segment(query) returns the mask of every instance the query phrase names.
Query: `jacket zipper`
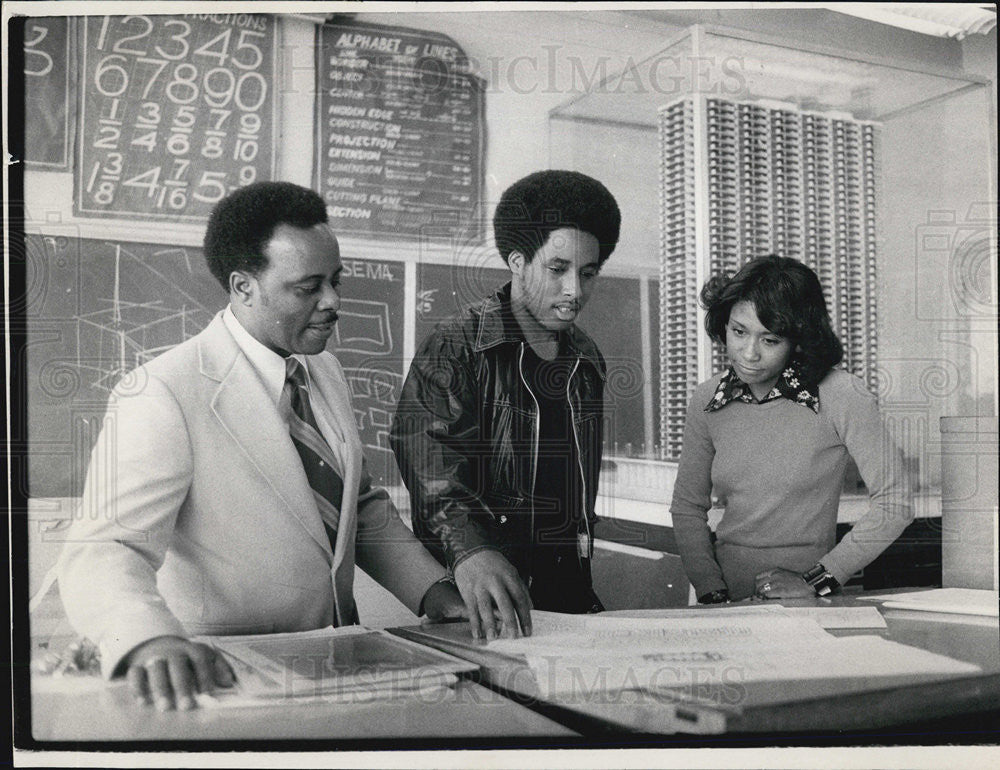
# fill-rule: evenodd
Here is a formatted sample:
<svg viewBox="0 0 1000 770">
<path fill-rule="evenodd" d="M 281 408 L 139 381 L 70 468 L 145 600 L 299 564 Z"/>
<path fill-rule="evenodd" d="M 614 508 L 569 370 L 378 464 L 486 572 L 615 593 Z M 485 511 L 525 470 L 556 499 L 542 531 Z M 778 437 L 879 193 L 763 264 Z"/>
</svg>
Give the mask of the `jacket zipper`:
<svg viewBox="0 0 1000 770">
<path fill-rule="evenodd" d="M 533 580 L 533 571 L 534 530 L 535 516 L 534 499 L 536 479 L 541 417 L 538 401 L 527 382 L 523 370 L 523 360 L 526 342 L 521 342 L 518 363 L 521 381 L 535 404 L 535 421 L 532 460 L 532 474 L 530 496 L 530 534 L 528 558 L 528 586 L 530 590 Z"/>
<path fill-rule="evenodd" d="M 567 399 L 570 409 L 571 423 L 577 455 L 577 463 L 580 474 L 582 489 L 582 516 L 586 532 L 588 557 L 589 559 L 592 543 L 592 537 L 590 532 L 587 505 L 588 500 L 586 478 L 582 462 L 582 456 L 576 427 L 575 412 L 570 388 L 572 379 L 578 368 L 580 359 L 578 357 L 567 379 L 566 392 Z M 576 548 L 578 563 L 582 566 L 582 558 L 578 542 Z"/>
</svg>

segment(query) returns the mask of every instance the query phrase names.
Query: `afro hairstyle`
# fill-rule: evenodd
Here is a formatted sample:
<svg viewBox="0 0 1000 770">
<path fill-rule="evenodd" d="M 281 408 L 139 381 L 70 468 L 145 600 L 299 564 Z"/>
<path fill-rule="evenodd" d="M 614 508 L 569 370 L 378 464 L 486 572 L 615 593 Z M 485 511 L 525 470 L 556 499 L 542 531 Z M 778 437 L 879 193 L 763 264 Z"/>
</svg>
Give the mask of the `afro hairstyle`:
<svg viewBox="0 0 1000 770">
<path fill-rule="evenodd" d="M 568 170 L 545 170 L 530 174 L 511 185 L 502 195 L 493 219 L 495 242 L 501 256 L 506 264 L 512 251 L 518 251 L 530 262 L 539 248 L 545 244 L 551 232 L 563 228 L 574 228 L 593 235 L 599 243 L 599 264 L 603 264 L 613 251 L 619 239 L 621 215 L 615 198 L 601 182 L 584 174 Z"/>
</svg>

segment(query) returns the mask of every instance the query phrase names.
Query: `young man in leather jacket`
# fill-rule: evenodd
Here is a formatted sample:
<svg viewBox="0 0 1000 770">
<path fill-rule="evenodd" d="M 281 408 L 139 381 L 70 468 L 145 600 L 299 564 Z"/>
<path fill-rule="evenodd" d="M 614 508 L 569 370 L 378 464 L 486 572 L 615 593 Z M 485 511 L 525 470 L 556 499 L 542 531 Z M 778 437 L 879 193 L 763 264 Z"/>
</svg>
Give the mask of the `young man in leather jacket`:
<svg viewBox="0 0 1000 770">
<path fill-rule="evenodd" d="M 613 196 L 600 182 L 577 172 L 552 170 L 534 173 L 516 182 L 503 193 L 493 220 L 496 247 L 511 272 L 511 281 L 500 290 L 439 324 L 421 344 L 411 364 L 391 428 L 390 441 L 410 496 L 414 532 L 452 573 L 469 612 L 474 637 L 531 632 L 530 608 L 577 613 L 603 610 L 591 583 L 592 528 L 601 457 L 605 363 L 595 343 L 574 324 L 597 282 L 600 269 L 619 241 L 620 211 Z"/>
</svg>

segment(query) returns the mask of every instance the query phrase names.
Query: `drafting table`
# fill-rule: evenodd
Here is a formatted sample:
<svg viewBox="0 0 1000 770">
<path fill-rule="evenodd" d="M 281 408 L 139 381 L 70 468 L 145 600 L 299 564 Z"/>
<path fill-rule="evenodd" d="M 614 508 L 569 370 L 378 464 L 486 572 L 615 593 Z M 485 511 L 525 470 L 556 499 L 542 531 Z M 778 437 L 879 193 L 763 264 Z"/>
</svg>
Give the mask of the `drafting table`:
<svg viewBox="0 0 1000 770">
<path fill-rule="evenodd" d="M 844 731 L 868 731 L 963 715 L 996 716 L 991 725 L 1000 725 L 1000 641 L 996 621 L 882 608 L 887 628 L 830 633 L 869 633 L 981 666 L 982 673 L 962 676 L 914 675 L 878 679 L 846 678 L 746 683 L 737 698 L 723 687 L 707 686 L 695 693 L 661 694 L 617 699 L 577 698 L 541 697 L 532 672 L 522 657 L 503 656 L 473 642 L 467 624 L 389 629 L 394 633 L 480 664 L 480 681 L 588 735 L 627 734 L 800 734 L 843 735 Z M 780 602 L 785 606 L 873 606 L 850 596 L 837 596 L 833 600 L 811 599 Z M 641 617 L 655 617 L 655 611 L 646 611 Z"/>
<path fill-rule="evenodd" d="M 186 712 L 162 712 L 133 703 L 126 684 L 117 681 L 109 685 L 96 677 L 76 678 L 60 691 L 44 676 L 32 674 L 31 735 L 36 741 L 71 742 L 249 741 L 266 740 L 261 749 L 280 741 L 322 741 L 371 749 L 402 744 L 424 748 L 466 746 L 504 746 L 507 739 L 517 739 L 516 745 L 564 745 L 578 734 L 556 722 L 470 680 L 460 680 L 451 690 L 412 694 L 396 698 L 353 703 L 272 704 L 251 707 L 201 708 Z"/>
<path fill-rule="evenodd" d="M 470 681 L 461 681 L 447 696 L 420 696 L 355 704 L 310 704 L 159 713 L 133 704 L 126 688 L 118 687 L 74 695 L 36 692 L 32 699 L 32 736 L 39 741 L 211 741 L 222 740 L 318 740 L 345 741 L 351 744 L 402 741 L 414 741 L 425 746 L 470 746 L 503 744 L 503 737 L 573 739 L 575 732 L 500 695 Z"/>
</svg>

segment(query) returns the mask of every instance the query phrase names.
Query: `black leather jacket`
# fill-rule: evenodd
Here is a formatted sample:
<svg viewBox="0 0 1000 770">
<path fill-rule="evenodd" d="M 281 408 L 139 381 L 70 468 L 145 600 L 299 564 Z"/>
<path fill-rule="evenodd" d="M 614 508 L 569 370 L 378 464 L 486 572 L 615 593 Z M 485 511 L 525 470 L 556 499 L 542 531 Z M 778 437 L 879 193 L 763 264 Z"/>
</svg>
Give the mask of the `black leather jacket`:
<svg viewBox="0 0 1000 770">
<path fill-rule="evenodd" d="M 411 364 L 391 428 L 390 442 L 410 497 L 414 531 L 441 562 L 452 569 L 467 556 L 485 548 L 500 549 L 526 580 L 530 573 L 534 523 L 532 507 L 533 478 L 524 468 L 533 469 L 537 453 L 537 407 L 522 374 L 521 357 L 527 344 L 510 310 L 510 284 L 491 296 L 438 325 L 419 348 Z M 602 450 L 603 391 L 606 368 L 598 348 L 583 331 L 573 326 L 561 335 L 562 352 L 576 359 L 568 385 L 584 497 L 579 530 L 588 536 L 588 550 L 593 548 L 591 535 Z M 515 461 L 530 452 L 531 463 Z"/>
</svg>

